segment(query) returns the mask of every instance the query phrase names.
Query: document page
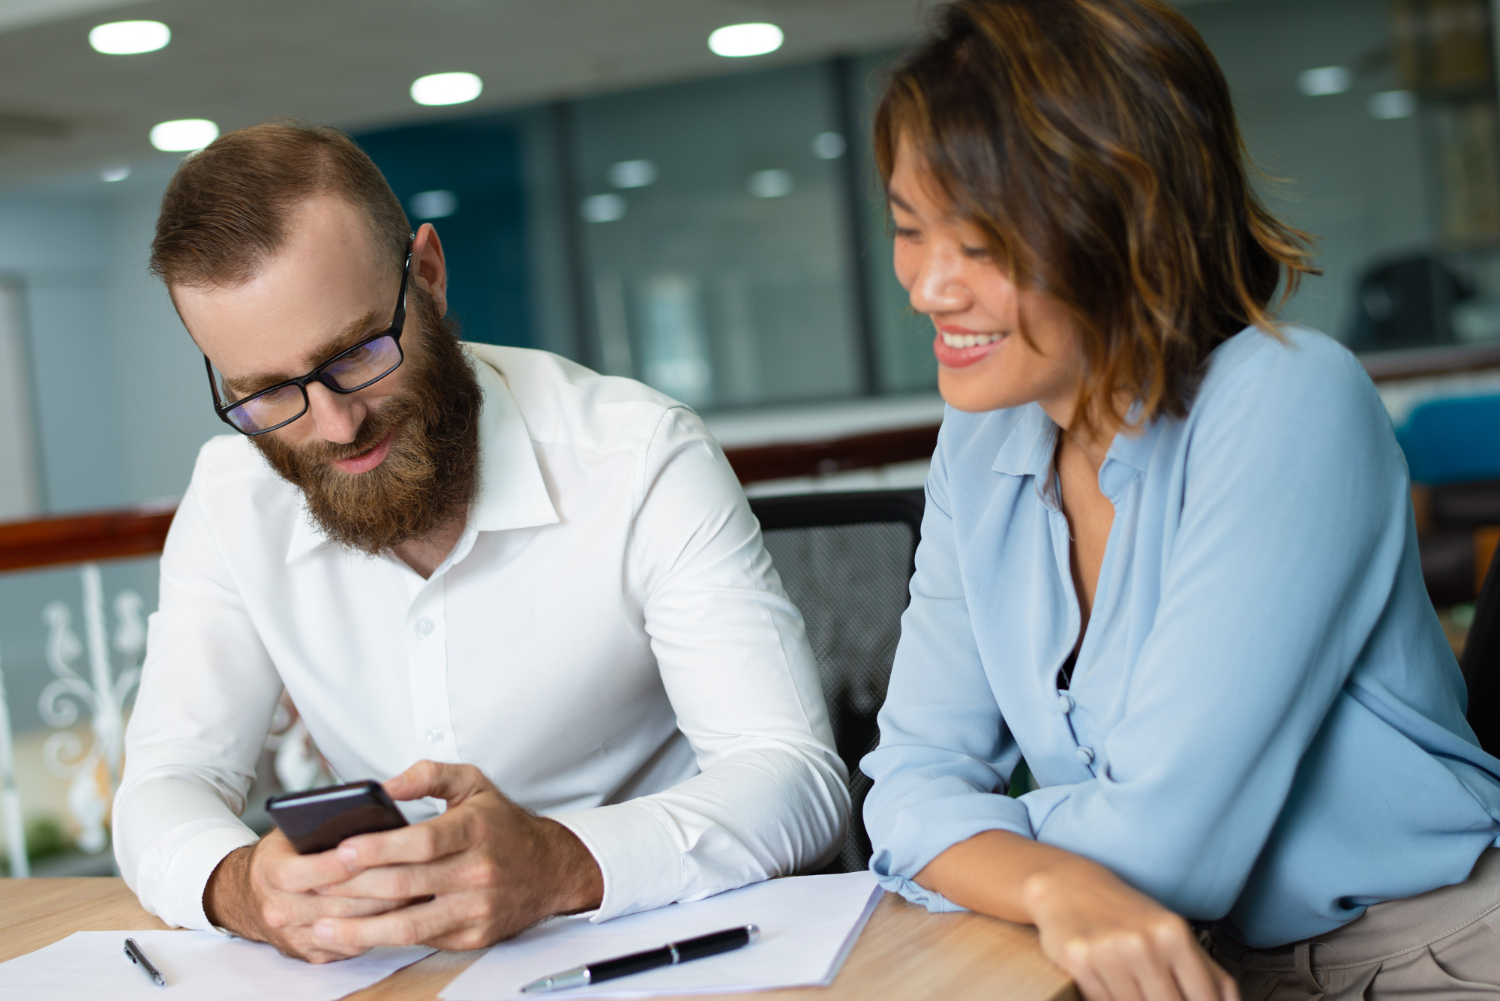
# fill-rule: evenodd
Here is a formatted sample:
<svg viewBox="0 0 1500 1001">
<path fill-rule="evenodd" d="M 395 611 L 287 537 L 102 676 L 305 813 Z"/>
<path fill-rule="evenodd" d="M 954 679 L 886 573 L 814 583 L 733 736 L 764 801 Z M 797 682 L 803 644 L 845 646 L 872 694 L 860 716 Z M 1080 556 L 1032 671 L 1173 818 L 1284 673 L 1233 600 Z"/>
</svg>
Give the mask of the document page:
<svg viewBox="0 0 1500 1001">
<path fill-rule="evenodd" d="M 271 946 L 198 931 L 85 931 L 0 965 L 0 998 L 46 1001 L 238 1001 L 333 1001 L 369 986 L 436 950 L 424 946 L 376 949 L 350 960 L 318 965 L 284 957 Z M 124 939 L 132 938 L 167 981 L 165 989 L 157 985 L 124 954 Z"/>
<path fill-rule="evenodd" d="M 507 1001 L 584 997 L 617 998 L 746 991 L 830 984 L 882 893 L 870 872 L 773 879 L 691 903 L 677 904 L 596 924 L 583 917 L 552 919 L 511 940 L 494 947 L 440 992 L 443 1001 Z M 603 982 L 574 991 L 522 995 L 519 988 L 530 982 L 575 967 L 746 924 L 758 925 L 761 939 L 736 951 Z"/>
</svg>

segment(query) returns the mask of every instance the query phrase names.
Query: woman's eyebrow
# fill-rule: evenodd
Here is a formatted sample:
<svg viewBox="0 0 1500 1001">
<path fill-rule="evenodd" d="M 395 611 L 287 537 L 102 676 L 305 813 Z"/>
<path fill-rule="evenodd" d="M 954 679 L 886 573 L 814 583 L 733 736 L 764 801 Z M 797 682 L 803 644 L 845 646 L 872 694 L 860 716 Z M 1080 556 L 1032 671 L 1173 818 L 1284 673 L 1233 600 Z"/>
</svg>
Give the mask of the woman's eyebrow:
<svg viewBox="0 0 1500 1001">
<path fill-rule="evenodd" d="M 336 334 L 328 338 L 310 352 L 309 356 L 318 359 L 316 363 L 297 373 L 274 373 L 240 379 L 224 378 L 224 385 L 241 398 L 302 375 L 370 336 L 375 332 L 371 330 L 377 319 L 377 311 L 371 310 Z"/>
<path fill-rule="evenodd" d="M 887 189 L 887 198 L 890 203 L 908 213 L 915 214 L 915 211 L 908 202 L 892 190 Z"/>
</svg>

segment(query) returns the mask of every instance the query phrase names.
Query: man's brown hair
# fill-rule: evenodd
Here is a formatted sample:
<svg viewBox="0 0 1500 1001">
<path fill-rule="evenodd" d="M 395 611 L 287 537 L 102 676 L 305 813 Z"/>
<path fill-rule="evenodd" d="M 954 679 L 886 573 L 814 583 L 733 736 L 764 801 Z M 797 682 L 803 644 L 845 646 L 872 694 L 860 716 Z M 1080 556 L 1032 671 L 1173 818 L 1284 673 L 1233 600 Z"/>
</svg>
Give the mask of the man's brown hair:
<svg viewBox="0 0 1500 1001">
<path fill-rule="evenodd" d="M 279 120 L 227 132 L 202 150 L 186 158 L 170 181 L 162 201 L 150 258 L 150 270 L 171 287 L 233 287 L 251 279 L 264 261 L 286 243 L 289 212 L 307 198 L 321 194 L 338 195 L 366 215 L 376 247 L 400 269 L 411 232 L 405 212 L 378 168 L 355 142 L 336 128 Z"/>
<path fill-rule="evenodd" d="M 1204 362 L 1214 347 L 1248 324 L 1275 332 L 1270 303 L 1285 278 L 1284 301 L 1303 274 L 1312 273 L 1310 237 L 1281 223 L 1264 207 L 1247 180 L 1246 158 L 1227 83 L 1206 44 L 1185 17 L 1160 0 L 959 0 L 937 11 L 934 37 L 898 64 L 886 87 L 874 120 L 874 148 L 880 176 L 888 186 L 900 142 L 908 142 L 935 191 L 983 232 L 994 258 L 1020 286 L 1044 290 L 1070 310 L 1080 334 L 1086 366 L 1078 391 L 1078 414 L 1089 424 L 1096 415 L 1122 420 L 1120 397 L 1141 401 L 1140 423 L 1162 412 L 1184 415 Z"/>
</svg>

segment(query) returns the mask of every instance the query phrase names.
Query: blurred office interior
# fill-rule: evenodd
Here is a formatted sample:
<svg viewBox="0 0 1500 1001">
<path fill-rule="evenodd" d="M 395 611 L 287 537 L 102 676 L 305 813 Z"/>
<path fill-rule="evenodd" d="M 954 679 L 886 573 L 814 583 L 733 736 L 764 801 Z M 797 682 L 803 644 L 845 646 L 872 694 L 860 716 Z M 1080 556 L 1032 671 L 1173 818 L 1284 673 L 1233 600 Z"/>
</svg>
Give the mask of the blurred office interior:
<svg viewBox="0 0 1500 1001">
<path fill-rule="evenodd" d="M 927 0 L 228 0 L 0 0 L 0 521 L 172 502 L 184 491 L 198 446 L 223 429 L 211 412 L 200 358 L 145 265 L 158 199 L 178 160 L 213 133 L 282 115 L 344 127 L 372 154 L 416 223 L 434 222 L 450 257 L 452 306 L 469 340 L 550 349 L 605 372 L 639 378 L 699 409 L 728 450 L 842 440 L 934 425 L 941 419 L 929 325 L 912 316 L 891 273 L 885 213 L 866 138 L 883 68 L 920 34 Z M 1430 589 L 1457 638 L 1500 529 L 1500 365 L 1500 148 L 1492 0 L 1182 0 L 1228 76 L 1263 193 L 1277 211 L 1318 238 L 1321 276 L 1305 283 L 1283 314 L 1346 341 L 1376 377 L 1414 474 Z M 69 663 L 84 675 L 81 614 L 77 565 L 0 573 L 0 654 L 29 818 L 55 818 L 62 846 L 78 834 L 62 779 L 42 779 L 45 741 L 67 761 L 58 734 L 86 732 L 89 720 L 39 701 Z M 755 492 L 921 484 L 922 454 L 853 461 L 828 450 L 806 473 L 746 483 Z M 155 605 L 154 558 L 104 562 L 101 594 L 136 591 L 146 612 Z M 42 621 L 54 601 L 71 610 L 71 633 Z M 158 29 L 95 31 L 123 21 L 165 24 L 165 44 Z M 710 36 L 732 25 L 761 26 L 739 36 Z M 115 671 L 136 655 L 120 640 Z"/>
</svg>

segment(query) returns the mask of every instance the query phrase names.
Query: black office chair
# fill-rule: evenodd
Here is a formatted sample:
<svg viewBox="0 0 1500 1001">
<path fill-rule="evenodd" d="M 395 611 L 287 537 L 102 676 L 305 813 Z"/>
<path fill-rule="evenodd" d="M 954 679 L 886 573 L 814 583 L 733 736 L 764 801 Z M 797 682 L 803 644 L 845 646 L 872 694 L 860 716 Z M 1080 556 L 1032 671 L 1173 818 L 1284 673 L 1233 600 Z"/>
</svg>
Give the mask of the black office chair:
<svg viewBox="0 0 1500 1001">
<path fill-rule="evenodd" d="M 1477 736 L 1481 746 L 1487 753 L 1500 757 L 1500 557 L 1491 562 L 1476 603 L 1474 618 L 1464 646 L 1461 664 L 1468 690 L 1467 719 Z"/>
<path fill-rule="evenodd" d="M 801 610 L 820 672 L 838 753 L 849 768 L 852 811 L 848 834 L 837 858 L 825 872 L 859 871 L 867 867 L 872 848 L 863 823 L 862 806 L 872 783 L 857 767 L 861 758 L 879 743 L 876 714 L 884 701 L 913 566 L 925 501 L 921 489 L 831 494 L 813 494 L 751 499 L 751 508 L 760 521 L 765 542 L 791 600 Z"/>
</svg>

